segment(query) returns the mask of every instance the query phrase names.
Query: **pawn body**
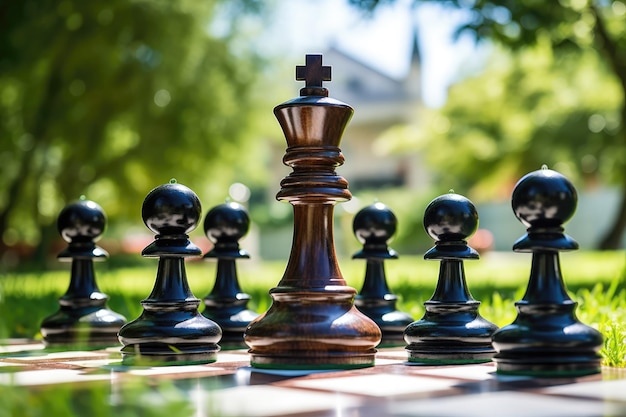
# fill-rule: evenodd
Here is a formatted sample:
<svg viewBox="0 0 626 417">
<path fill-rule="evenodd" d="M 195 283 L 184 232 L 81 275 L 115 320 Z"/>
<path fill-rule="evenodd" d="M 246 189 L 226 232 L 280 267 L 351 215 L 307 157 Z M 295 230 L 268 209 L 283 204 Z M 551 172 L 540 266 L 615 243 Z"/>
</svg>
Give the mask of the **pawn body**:
<svg viewBox="0 0 626 417">
<path fill-rule="evenodd" d="M 159 258 L 155 284 L 151 294 L 141 302 L 144 310 L 140 317 L 125 325 L 119 332 L 119 340 L 124 345 L 122 349 L 123 363 L 132 365 L 145 362 L 157 364 L 174 364 L 207 363 L 215 361 L 219 350 L 218 342 L 221 337 L 221 330 L 217 324 L 200 314 L 198 310 L 201 301 L 194 296 L 188 285 L 184 261 L 185 257 L 201 255 L 201 250 L 189 241 L 187 233 L 195 228 L 201 214 L 201 205 L 195 193 L 183 185 L 173 183 L 157 187 L 148 194 L 142 208 L 142 215 L 145 225 L 157 234 L 155 241 L 143 250 L 142 256 Z"/>
<path fill-rule="evenodd" d="M 404 330 L 414 319 L 407 313 L 397 310 L 396 305 L 398 298 L 391 290 L 388 285 L 385 270 L 384 261 L 388 259 L 398 259 L 398 254 L 387 246 L 394 234 L 397 226 L 397 220 L 394 214 L 388 207 L 381 203 L 375 203 L 360 210 L 356 215 L 353 221 L 353 230 L 356 237 L 363 245 L 363 249 L 353 255 L 353 259 L 366 259 L 366 269 L 364 282 L 361 290 L 355 300 L 355 306 L 378 325 L 382 332 L 381 347 L 404 346 Z"/>
<path fill-rule="evenodd" d="M 516 185 L 512 197 L 512 205 L 515 215 L 527 228 L 527 233 L 514 244 L 514 251 L 532 253 L 532 262 L 529 281 L 524 297 L 515 304 L 519 314 L 513 323 L 500 329 L 493 337 L 494 346 L 498 352 L 494 358 L 498 373 L 531 376 L 564 377 L 592 374 L 600 372 L 600 357 L 598 353 L 602 345 L 602 335 L 596 330 L 578 321 L 575 314 L 576 304 L 567 293 L 560 269 L 559 251 L 578 249 L 578 244 L 563 232 L 562 224 L 571 218 L 576 208 L 577 196 L 575 188 L 562 174 L 545 168 L 525 175 Z"/>
<path fill-rule="evenodd" d="M 222 338 L 220 344 L 222 348 L 241 348 L 246 346 L 243 340 L 244 331 L 250 322 L 258 316 L 256 312 L 249 310 L 246 306 L 251 297 L 242 291 L 239 284 L 236 267 L 236 259 L 249 259 L 249 254 L 239 247 L 239 240 L 246 235 L 249 229 L 250 221 L 247 212 L 243 206 L 237 203 L 225 203 L 212 208 L 205 217 L 204 228 L 205 234 L 214 244 L 214 248 L 203 257 L 207 259 L 217 259 L 217 267 L 215 283 L 211 293 L 204 298 L 205 309 L 202 314 L 217 323 L 222 328 Z"/>
<path fill-rule="evenodd" d="M 123 316 L 107 308 L 108 296 L 100 291 L 96 282 L 93 260 L 105 260 L 108 255 L 104 250 L 95 245 L 95 241 L 100 237 L 104 230 L 106 220 L 104 212 L 97 203 L 87 200 L 81 200 L 70 204 L 62 210 L 57 220 L 58 231 L 69 244 L 67 248 L 57 256 L 59 260 L 72 262 L 70 281 L 67 291 L 59 300 L 60 307 L 57 312 L 43 320 L 41 330 L 46 345 L 50 347 L 61 347 L 76 346 L 77 348 L 110 346 L 118 344 L 117 333 L 126 320 Z"/>
<path fill-rule="evenodd" d="M 425 254 L 425 259 L 440 260 L 440 270 L 436 289 L 431 299 L 425 303 L 426 311 L 423 318 L 408 325 L 404 333 L 410 362 L 445 364 L 457 364 L 489 362 L 495 353 L 491 340 L 492 334 L 497 330 L 497 326 L 481 317 L 478 311 L 480 303 L 472 297 L 466 283 L 463 259 L 476 259 L 480 256 L 475 250 L 467 245 L 466 239 L 476 231 L 478 224 L 478 215 L 472 203 L 466 197 L 451 193 L 434 199 L 425 210 L 424 225 L 429 235 L 436 241 L 436 245 Z"/>
</svg>

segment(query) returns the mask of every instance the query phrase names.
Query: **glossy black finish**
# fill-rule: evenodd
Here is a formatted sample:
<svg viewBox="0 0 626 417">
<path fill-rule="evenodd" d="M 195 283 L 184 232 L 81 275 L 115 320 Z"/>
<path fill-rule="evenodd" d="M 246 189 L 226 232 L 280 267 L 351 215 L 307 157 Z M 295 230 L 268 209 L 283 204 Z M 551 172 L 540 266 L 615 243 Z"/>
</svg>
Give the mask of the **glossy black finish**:
<svg viewBox="0 0 626 417">
<path fill-rule="evenodd" d="M 143 250 L 142 256 L 159 258 L 155 284 L 151 294 L 141 302 L 144 310 L 140 317 L 122 327 L 119 333 L 119 340 L 123 344 L 122 353 L 124 363 L 133 365 L 144 362 L 173 364 L 206 363 L 215 361 L 219 347 L 217 343 L 221 337 L 221 330 L 218 325 L 198 312 L 201 301 L 194 296 L 188 285 L 184 261 L 185 257 L 201 255 L 201 250 L 189 241 L 187 233 L 195 229 L 201 215 L 201 203 L 193 191 L 181 184 L 171 183 L 154 188 L 145 199 L 142 209 L 142 218 L 149 229 L 156 233 L 155 241 Z"/>
<path fill-rule="evenodd" d="M 106 219 L 103 209 L 95 202 L 83 199 L 67 205 L 60 213 L 57 220 L 57 227 L 60 234 L 70 245 L 57 256 L 59 260 L 72 262 L 70 281 L 67 291 L 59 300 L 60 308 L 56 313 L 44 319 L 41 326 L 41 332 L 48 347 L 64 347 L 75 346 L 79 348 L 118 345 L 117 333 L 126 320 L 123 316 L 110 310 L 106 306 L 108 296 L 100 291 L 96 282 L 93 261 L 106 259 L 108 253 L 95 244 L 104 232 Z"/>
<path fill-rule="evenodd" d="M 513 323 L 502 328 L 493 335 L 493 344 L 498 352 L 494 358 L 498 373 L 552 377 L 586 375 L 600 372 L 600 357 L 598 353 L 602 345 L 602 335 L 594 329 L 579 322 L 575 314 L 577 304 L 568 295 L 561 273 L 558 251 L 577 249 L 578 245 L 573 239 L 565 234 L 562 224 L 573 216 L 577 203 L 576 190 L 568 179 L 560 173 L 544 168 L 525 175 L 515 186 L 512 198 L 512 207 L 516 216 L 527 228 L 527 233 L 513 245 L 514 250 L 520 252 L 532 252 L 533 256 L 528 286 L 523 299 L 515 304 L 519 314 Z"/>
<path fill-rule="evenodd" d="M 204 259 L 217 259 L 217 268 L 215 282 L 213 289 L 204 299 L 205 309 L 202 314 L 214 321 L 221 327 L 223 334 L 220 344 L 222 348 L 241 348 L 246 346 L 243 340 L 243 334 L 248 324 L 259 315 L 255 312 L 246 308 L 251 297 L 242 291 L 239 284 L 236 266 L 236 260 L 249 258 L 248 252 L 240 248 L 238 241 L 248 233 L 250 225 L 250 219 L 247 211 L 240 203 L 230 202 L 213 207 L 205 216 L 204 227 L 205 234 L 214 245 L 213 249 L 204 255 Z"/>
<path fill-rule="evenodd" d="M 404 328 L 415 320 L 409 314 L 396 309 L 397 297 L 390 289 L 388 285 L 385 270 L 384 261 L 388 259 L 397 259 L 398 255 L 394 250 L 388 247 L 388 243 L 396 232 L 397 226 L 397 219 L 392 210 L 382 203 L 378 202 L 361 209 L 353 218 L 353 231 L 359 242 L 363 244 L 363 248 L 353 255 L 353 259 L 366 259 L 366 268 L 363 286 L 355 300 L 355 304 L 359 310 L 372 319 L 380 328 L 382 332 L 382 340 L 380 346 L 404 346 Z"/>
<path fill-rule="evenodd" d="M 463 261 L 467 259 L 478 259 L 479 255 L 475 250 L 467 245 L 467 239 L 478 229 L 478 214 L 471 201 L 460 195 L 451 193 L 436 197 L 426 208 L 424 216 L 424 226 L 429 236 L 435 240 L 435 246 L 425 254 L 424 259 L 440 260 L 441 264 L 437 285 L 434 293 L 430 300 L 424 303 L 426 311 L 423 318 L 407 326 L 405 333 L 405 340 L 408 344 L 409 361 L 422 363 L 453 364 L 474 363 L 490 361 L 495 352 L 491 343 L 491 336 L 497 330 L 497 326 L 481 317 L 478 311 L 480 303 L 472 297 L 466 282 Z"/>
</svg>

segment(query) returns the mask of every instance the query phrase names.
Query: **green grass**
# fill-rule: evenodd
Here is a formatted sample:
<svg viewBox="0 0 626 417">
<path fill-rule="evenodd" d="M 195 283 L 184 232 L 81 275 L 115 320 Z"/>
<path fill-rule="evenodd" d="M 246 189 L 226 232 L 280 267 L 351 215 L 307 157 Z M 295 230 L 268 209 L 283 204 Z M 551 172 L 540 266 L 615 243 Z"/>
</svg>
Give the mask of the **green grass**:
<svg viewBox="0 0 626 417">
<path fill-rule="evenodd" d="M 139 415 L 153 417 L 197 415 L 189 400 L 189 391 L 198 387 L 185 386 L 186 381 L 161 381 L 127 380 L 123 389 L 112 383 L 81 386 L 70 384 L 55 386 L 51 389 L 0 385 L 0 417 L 23 416 L 27 417 L 76 415 L 130 417 Z M 613 367 L 626 367 L 626 288 L 624 266 L 626 259 L 623 252 L 574 252 L 561 255 L 561 264 L 564 278 L 570 294 L 578 303 L 577 315 L 584 323 L 594 326 L 604 334 L 603 365 Z M 57 299 L 66 291 L 69 280 L 69 265 L 55 264 L 55 271 L 6 274 L 0 276 L 0 337 L 37 337 L 41 320 L 58 309 Z M 514 302 L 523 296 L 530 271 L 530 254 L 488 254 L 480 260 L 465 263 L 468 285 L 474 297 L 482 302 L 480 312 L 484 317 L 500 326 L 508 324 L 516 317 Z M 154 283 L 157 261 L 143 260 L 145 266 L 120 268 L 104 262 L 96 265 L 99 288 L 110 296 L 109 307 L 133 319 L 141 313 L 140 300 L 148 296 Z M 399 308 L 412 314 L 416 320 L 424 314 L 423 303 L 431 297 L 436 283 L 439 263 L 415 257 L 405 257 L 386 263 L 388 282 L 393 291 L 400 297 Z M 257 262 L 251 260 L 238 263 L 240 284 L 252 297 L 249 307 L 260 312 L 268 308 L 271 301 L 267 291 L 276 285 L 284 272 L 285 262 Z M 210 292 L 214 282 L 215 264 L 208 262 L 187 262 L 187 270 L 190 286 L 197 297 L 201 298 Z M 339 264 L 349 285 L 360 290 L 365 267 L 365 261 L 344 259 Z M 212 416 L 213 401 L 209 396 L 200 407 Z"/>
<path fill-rule="evenodd" d="M 605 366 L 626 367 L 624 339 L 626 330 L 626 285 L 624 279 L 624 266 L 626 259 L 623 252 L 580 252 L 562 253 L 561 263 L 564 279 L 570 294 L 579 303 L 577 314 L 581 321 L 600 330 L 605 335 L 605 345 L 602 352 Z M 58 309 L 57 299 L 66 291 L 69 280 L 69 265 L 59 264 L 55 271 L 4 274 L 0 279 L 0 337 L 38 337 L 41 320 Z M 481 260 L 465 262 L 467 282 L 473 297 L 482 302 L 480 312 L 487 319 L 500 326 L 511 323 L 517 317 L 514 302 L 522 298 L 527 284 L 531 258 L 529 254 L 493 253 L 482 256 Z M 157 261 L 146 259 L 141 263 L 145 266 L 120 268 L 101 263 L 96 264 L 97 281 L 101 290 L 109 295 L 109 307 L 133 320 L 142 312 L 140 301 L 148 296 L 153 287 Z M 424 314 L 423 303 L 431 297 L 437 280 L 439 262 L 426 261 L 419 257 L 403 257 L 386 263 L 386 268 L 389 286 L 400 299 L 398 307 L 418 319 Z M 247 260 L 238 263 L 239 279 L 242 289 L 253 297 L 248 307 L 259 312 L 265 311 L 272 302 L 267 292 L 278 283 L 285 269 L 285 262 L 262 262 Z M 214 283 L 215 263 L 198 261 L 187 262 L 187 273 L 191 289 L 198 298 L 202 298 L 209 293 Z M 341 270 L 349 285 L 360 290 L 366 263 L 361 260 L 340 259 Z"/>
<path fill-rule="evenodd" d="M 197 414 L 185 391 L 191 388 L 177 386 L 175 381 L 159 380 L 147 385 L 143 380 L 127 380 L 122 387 L 95 383 L 79 386 L 72 384 L 60 384 L 53 387 L 40 387 L 36 388 L 6 385 L 0 385 L 0 396 L 2 403 L 0 410 L 0 417 L 39 417 L 44 416 L 55 417 L 78 416 L 103 417 L 154 417 L 193 416 Z M 204 408 L 209 408 L 211 404 L 207 399 Z"/>
</svg>

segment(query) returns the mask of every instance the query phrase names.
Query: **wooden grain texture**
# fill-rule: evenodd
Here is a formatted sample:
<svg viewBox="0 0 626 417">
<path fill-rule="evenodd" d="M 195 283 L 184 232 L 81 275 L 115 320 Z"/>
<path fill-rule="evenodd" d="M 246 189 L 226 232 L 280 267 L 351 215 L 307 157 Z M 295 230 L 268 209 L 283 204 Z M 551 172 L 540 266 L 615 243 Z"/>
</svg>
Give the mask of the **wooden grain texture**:
<svg viewBox="0 0 626 417">
<path fill-rule="evenodd" d="M 273 368 L 348 368 L 374 366 L 375 346 L 380 342 L 381 332 L 377 325 L 354 307 L 355 289 L 347 286 L 338 265 L 333 238 L 333 212 L 335 203 L 351 199 L 347 181 L 334 171 L 345 159 L 339 147 L 342 135 L 353 113 L 353 109 L 345 103 L 326 97 L 327 90 L 321 87 L 318 77 L 307 77 L 306 68 L 300 70 L 299 77 L 307 81 L 307 86 L 301 90 L 302 96 L 277 106 L 273 111 L 284 132 L 288 147 L 282 161 L 294 171 L 282 180 L 277 199 L 293 204 L 294 216 L 294 229 L 292 247 L 286 270 L 277 287 L 270 291 L 273 302 L 268 311 L 249 325 L 244 336 L 245 342 L 250 346 L 251 364 L 256 367 Z M 311 61 L 321 66 L 321 56 L 318 60 Z M 316 85 L 309 85 L 310 79 L 314 79 Z"/>
</svg>

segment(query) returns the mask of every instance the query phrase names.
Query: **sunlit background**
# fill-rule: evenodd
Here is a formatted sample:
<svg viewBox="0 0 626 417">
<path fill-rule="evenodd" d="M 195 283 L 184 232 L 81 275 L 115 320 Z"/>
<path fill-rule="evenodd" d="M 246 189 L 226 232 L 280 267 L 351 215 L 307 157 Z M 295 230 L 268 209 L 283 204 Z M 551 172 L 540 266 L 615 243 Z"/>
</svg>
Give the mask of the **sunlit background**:
<svg viewBox="0 0 626 417">
<path fill-rule="evenodd" d="M 228 199 L 246 204 L 254 224 L 246 245 L 258 259 L 286 259 L 291 241 L 291 206 L 274 200 L 280 181 L 290 170 L 281 164 L 285 143 L 271 108 L 296 96 L 302 84 L 294 80 L 294 66 L 302 64 L 306 53 L 323 53 L 324 64 L 333 66 L 333 80 L 327 84 L 331 96 L 354 106 L 355 114 L 341 144 L 347 162 L 337 170 L 350 182 L 353 201 L 337 206 L 335 222 L 339 255 L 348 256 L 358 248 L 350 226 L 356 210 L 379 200 L 395 211 L 400 223 L 393 245 L 401 253 L 420 254 L 432 244 L 420 225 L 427 202 L 451 189 L 472 199 L 479 209 L 481 234 L 472 242 L 484 250 L 508 251 L 524 230 L 510 209 L 510 191 L 519 177 L 546 164 L 568 176 L 579 190 L 579 208 L 566 229 L 585 248 L 623 248 L 623 230 L 626 225 L 624 102 L 626 70 L 621 33 L 626 15 L 626 5 L 620 1 L 561 0 L 553 7 L 523 0 L 508 8 L 495 2 L 456 1 L 444 2 L 352 0 L 292 1 L 79 1 L 43 2 L 27 0 L 20 2 L 0 1 L 0 228 L 2 269 L 47 263 L 64 244 L 56 231 L 56 217 L 65 204 L 82 196 L 100 203 L 109 218 L 102 244 L 115 256 L 136 256 L 152 237 L 140 218 L 142 200 L 151 189 L 173 178 L 195 190 L 203 204 L 203 213 Z M 191 236 L 202 247 L 210 245 L 200 226 Z"/>
</svg>

